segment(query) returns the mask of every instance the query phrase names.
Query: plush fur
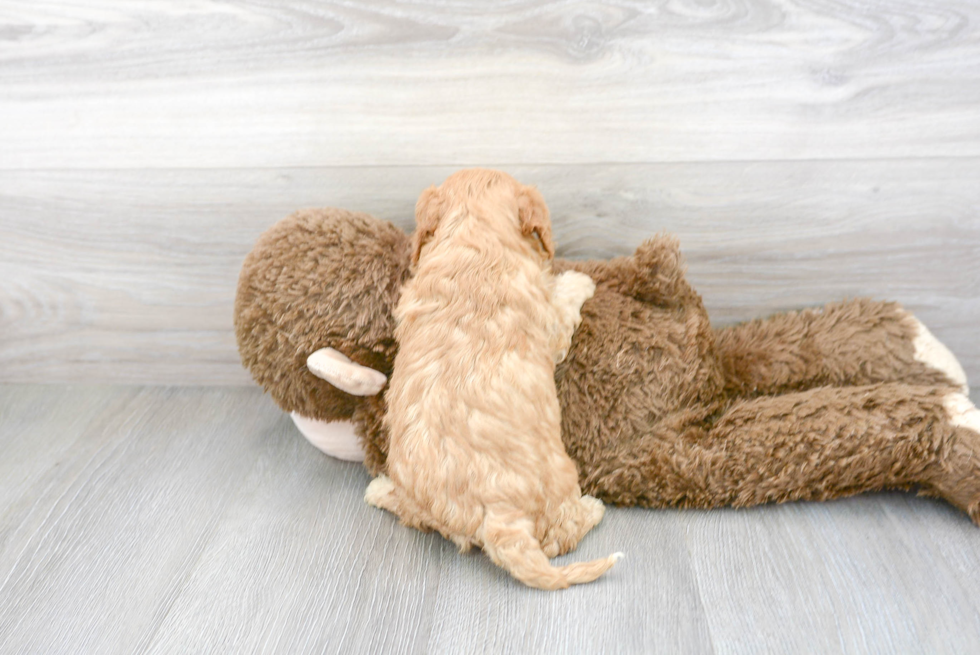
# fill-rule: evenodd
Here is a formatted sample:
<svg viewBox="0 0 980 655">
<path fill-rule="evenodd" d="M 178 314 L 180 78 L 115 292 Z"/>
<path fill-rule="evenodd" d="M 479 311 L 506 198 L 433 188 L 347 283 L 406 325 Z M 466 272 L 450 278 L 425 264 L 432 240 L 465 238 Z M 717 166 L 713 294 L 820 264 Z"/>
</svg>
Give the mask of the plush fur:
<svg viewBox="0 0 980 655">
<path fill-rule="evenodd" d="M 388 475 L 375 478 L 365 496 L 370 503 L 395 513 L 407 525 L 439 532 L 465 550 L 476 545 L 523 583 L 548 590 L 593 580 L 613 566 L 613 557 L 556 568 L 547 559 L 570 551 L 603 516 L 602 502 L 581 495 L 575 467 L 561 441 L 560 412 L 554 378 L 555 357 L 567 347 L 580 320 L 579 309 L 595 288 L 590 278 L 580 273 L 566 272 L 557 283 L 551 272 L 553 247 L 547 209 L 539 193 L 494 170 L 472 169 L 453 174 L 441 187 L 428 189 L 419 200 L 413 252 L 415 271 L 395 308 L 397 353 L 388 387 L 384 426 L 390 436 L 387 464 Z"/>
<path fill-rule="evenodd" d="M 411 243 L 404 231 L 365 214 L 336 209 L 299 211 L 265 231 L 246 258 L 240 276 L 234 310 L 235 329 L 243 364 L 284 410 L 322 421 L 352 420 L 364 441 L 367 468 L 376 474 L 384 469 L 388 439 L 369 436 L 382 434 L 383 396 L 352 396 L 309 372 L 306 363 L 308 356 L 327 344 L 359 363 L 390 375 L 397 350 L 392 311 L 409 276 Z"/>
<path fill-rule="evenodd" d="M 632 256 L 603 261 L 572 262 L 555 259 L 554 271 L 578 270 L 591 276 L 598 288 L 586 303 L 566 359 L 555 371 L 565 449 L 578 466 L 581 490 L 613 504 L 658 507 L 712 507 L 837 497 L 886 488 L 913 489 L 944 498 L 980 521 L 980 436 L 974 407 L 965 394 L 965 377 L 951 354 L 897 303 L 855 300 L 713 330 L 698 294 L 686 282 L 676 240 L 661 235 L 642 244 Z M 390 375 L 394 354 L 392 315 L 399 282 L 410 264 L 409 238 L 390 225 L 365 216 L 332 209 L 299 213 L 272 228 L 245 261 L 236 308 L 236 325 L 243 362 L 283 409 L 325 421 L 350 418 L 365 443 L 367 468 L 374 474 L 384 473 L 388 438 L 381 421 L 384 395 L 352 398 L 316 379 L 302 362 L 316 348 L 332 346 L 359 362 Z"/>
</svg>

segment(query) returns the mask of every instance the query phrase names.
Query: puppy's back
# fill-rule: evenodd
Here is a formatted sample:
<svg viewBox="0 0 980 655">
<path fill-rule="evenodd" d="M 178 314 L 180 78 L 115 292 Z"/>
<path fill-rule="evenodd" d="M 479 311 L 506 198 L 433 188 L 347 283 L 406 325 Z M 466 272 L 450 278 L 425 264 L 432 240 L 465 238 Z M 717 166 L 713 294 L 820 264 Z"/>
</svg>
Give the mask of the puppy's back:
<svg viewBox="0 0 980 655">
<path fill-rule="evenodd" d="M 393 484 L 371 484 L 368 501 L 396 512 L 408 525 L 435 529 L 461 546 L 482 545 L 493 560 L 527 584 L 552 590 L 595 579 L 615 564 L 616 556 L 561 568 L 552 567 L 547 558 L 569 550 L 603 517 L 602 503 L 580 495 L 575 465 L 565 452 L 560 433 L 560 408 L 554 381 L 554 333 L 561 321 L 551 297 L 555 285 L 548 265 L 553 252 L 544 201 L 525 210 L 527 197 L 489 194 L 482 184 L 489 178 L 480 174 L 478 203 L 456 192 L 454 206 L 447 209 L 437 189 L 425 193 L 419 202 L 415 240 L 416 275 L 406 284 L 395 312 L 399 348 L 389 385 L 385 420 L 390 436 L 388 466 Z"/>
<path fill-rule="evenodd" d="M 555 319 L 548 301 L 547 274 L 531 262 L 515 261 L 504 252 L 494 273 L 504 281 L 498 284 L 484 271 L 459 267 L 450 281 L 437 266 L 422 262 L 415 277 L 402 292 L 396 333 L 400 346 L 389 386 L 387 424 L 391 438 L 389 466 L 396 481 L 412 494 L 431 499 L 434 513 L 463 520 L 472 509 L 463 499 L 474 494 L 476 503 L 488 496 L 524 503 L 533 514 L 549 511 L 547 499 L 566 496 L 577 491 L 577 476 L 572 461 L 565 455 L 560 437 L 560 412 L 548 339 L 550 325 Z M 436 254 L 448 258 L 456 254 L 451 247 Z M 463 529 L 474 524 L 466 519 L 465 525 L 447 526 Z"/>
</svg>

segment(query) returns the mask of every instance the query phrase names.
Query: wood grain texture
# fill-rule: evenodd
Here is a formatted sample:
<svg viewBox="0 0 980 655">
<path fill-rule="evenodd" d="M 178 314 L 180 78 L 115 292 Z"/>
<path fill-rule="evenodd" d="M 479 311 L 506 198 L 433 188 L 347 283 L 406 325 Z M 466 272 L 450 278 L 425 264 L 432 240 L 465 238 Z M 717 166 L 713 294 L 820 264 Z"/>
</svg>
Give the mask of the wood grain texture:
<svg viewBox="0 0 980 655">
<path fill-rule="evenodd" d="M 97 652 L 101 653 L 244 652 L 320 653 L 443 652 L 546 653 L 971 652 L 980 639 L 980 531 L 961 513 L 940 502 L 893 492 L 827 503 L 804 503 L 710 512 L 611 509 L 604 520 L 565 561 L 584 559 L 622 548 L 628 557 L 601 581 L 554 594 L 522 587 L 478 553 L 461 555 L 444 539 L 403 528 L 392 516 L 362 503 L 368 477 L 361 466 L 332 460 L 309 447 L 279 410 L 255 389 L 0 385 L 0 546 L 0 652 Z"/>
<path fill-rule="evenodd" d="M 580 2 L 573 0 L 519 0 L 495 4 L 444 2 L 218 2 L 7 0 L 1 9 L 0 169 L 215 168 L 351 165 L 446 165 L 551 163 L 721 161 L 980 156 L 977 110 L 980 102 L 980 6 L 976 0 L 921 1 L 714 0 Z"/>
<path fill-rule="evenodd" d="M 907 494 L 894 493 L 859 497 L 843 501 L 766 507 L 761 513 L 724 510 L 729 519 L 718 521 L 708 512 L 691 523 L 693 560 L 712 635 L 727 635 L 714 641 L 718 653 L 792 652 L 954 652 L 980 642 L 980 618 L 960 611 L 976 602 L 976 592 L 962 585 L 962 574 L 947 564 L 946 556 L 930 535 L 944 541 L 954 532 L 957 556 L 976 564 L 978 552 L 973 525 L 956 522 L 956 511 L 940 503 L 928 503 Z M 766 597 L 764 604 L 749 599 Z"/>
<path fill-rule="evenodd" d="M 240 264 L 262 230 L 298 207 L 332 205 L 367 211 L 411 231 L 414 203 L 420 190 L 447 177 L 453 167 L 346 167 L 305 169 L 130 171 L 0 171 L 0 381 L 85 381 L 185 384 L 241 384 L 249 381 L 239 362 L 231 327 L 232 305 Z M 551 208 L 560 254 L 573 258 L 608 257 L 631 252 L 644 239 L 663 229 L 678 233 L 688 259 L 690 278 L 702 293 L 714 321 L 725 323 L 861 295 L 900 300 L 958 355 L 971 378 L 980 378 L 980 172 L 980 159 L 718 163 L 509 167 L 514 176 L 540 187 Z"/>
<path fill-rule="evenodd" d="M 4 390 L 3 442 L 8 442 L 8 419 L 29 424 L 24 447 L 38 462 L 31 484 L 8 490 L 8 478 L 1 479 L 0 488 L 13 502 L 3 505 L 0 534 L 4 535 L 0 566 L 0 652 L 131 652 L 151 636 L 167 614 L 189 568 L 193 568 L 226 503 L 252 468 L 269 430 L 280 418 L 246 396 L 230 399 L 217 411 L 208 408 L 222 400 L 219 394 L 190 390 L 39 388 Z M 90 420 L 79 421 L 74 410 L 80 400 L 97 411 Z M 50 417 L 38 417 L 46 405 L 52 406 Z"/>
</svg>

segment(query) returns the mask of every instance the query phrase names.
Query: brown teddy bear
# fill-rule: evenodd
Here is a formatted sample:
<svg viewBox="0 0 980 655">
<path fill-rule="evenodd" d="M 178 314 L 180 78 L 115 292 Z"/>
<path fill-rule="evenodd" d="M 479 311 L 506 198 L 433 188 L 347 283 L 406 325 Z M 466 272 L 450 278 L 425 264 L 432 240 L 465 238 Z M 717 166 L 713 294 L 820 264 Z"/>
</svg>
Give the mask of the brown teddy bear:
<svg viewBox="0 0 980 655">
<path fill-rule="evenodd" d="M 665 235 L 643 242 L 634 255 L 605 261 L 555 261 L 556 272 L 573 269 L 590 275 L 598 289 L 582 308 L 582 322 L 555 377 L 562 410 L 562 436 L 568 453 L 578 465 L 582 491 L 616 505 L 712 508 L 804 499 L 821 500 L 886 488 L 913 489 L 948 500 L 980 523 L 980 414 L 967 397 L 966 377 L 953 355 L 912 316 L 895 303 L 855 300 L 713 330 L 699 295 L 686 282 L 676 240 Z M 235 304 L 236 335 L 244 366 L 314 442 L 322 429 L 341 427 L 340 443 L 322 449 L 364 462 L 373 476 L 385 472 L 387 437 L 382 427 L 385 382 L 392 369 L 396 348 L 392 312 L 410 267 L 410 239 L 401 229 L 367 215 L 336 209 L 303 210 L 270 227 L 244 261 Z M 351 425 L 360 443 L 344 451 L 342 429 Z"/>
</svg>

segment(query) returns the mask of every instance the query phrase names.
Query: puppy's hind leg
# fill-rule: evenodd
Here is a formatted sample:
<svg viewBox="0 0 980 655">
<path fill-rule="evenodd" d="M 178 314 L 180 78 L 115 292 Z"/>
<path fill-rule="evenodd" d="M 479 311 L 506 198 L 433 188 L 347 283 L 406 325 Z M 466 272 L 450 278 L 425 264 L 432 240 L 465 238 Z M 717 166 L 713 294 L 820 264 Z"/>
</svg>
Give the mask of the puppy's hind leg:
<svg viewBox="0 0 980 655">
<path fill-rule="evenodd" d="M 368 487 L 364 492 L 364 502 L 380 509 L 386 509 L 390 511 L 394 511 L 385 504 L 393 501 L 392 495 L 395 493 L 395 483 L 386 475 L 380 475 L 372 480 Z"/>
<path fill-rule="evenodd" d="M 534 535 L 532 522 L 517 509 L 488 508 L 482 528 L 483 549 L 497 565 L 509 571 L 515 578 L 531 587 L 548 590 L 564 589 L 570 585 L 591 582 L 609 570 L 621 558 L 619 554 L 596 560 L 555 567 L 551 564 Z"/>
<path fill-rule="evenodd" d="M 604 515 L 605 507 L 602 502 L 592 496 L 584 495 L 579 498 L 566 500 L 560 507 L 557 520 L 550 526 L 547 533 L 542 541 L 542 548 L 546 555 L 552 557 L 565 554 L 574 550 L 583 537 L 600 522 Z"/>
<path fill-rule="evenodd" d="M 364 499 L 368 504 L 381 509 L 384 509 L 396 514 L 397 501 L 395 495 L 396 492 L 394 484 L 386 475 L 380 475 L 371 481 L 365 492 Z"/>
<path fill-rule="evenodd" d="M 367 503 L 375 507 L 386 510 L 397 516 L 404 525 L 426 532 L 433 529 L 425 513 L 420 510 L 416 504 L 402 494 L 392 481 L 386 475 L 378 475 L 367 487 L 364 498 Z"/>
<path fill-rule="evenodd" d="M 579 536 L 579 540 L 603 519 L 605 511 L 605 506 L 600 500 L 589 495 L 583 495 L 575 502 L 578 509 L 582 530 Z"/>
</svg>

